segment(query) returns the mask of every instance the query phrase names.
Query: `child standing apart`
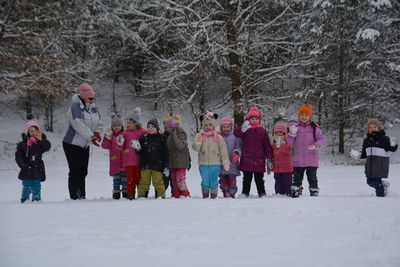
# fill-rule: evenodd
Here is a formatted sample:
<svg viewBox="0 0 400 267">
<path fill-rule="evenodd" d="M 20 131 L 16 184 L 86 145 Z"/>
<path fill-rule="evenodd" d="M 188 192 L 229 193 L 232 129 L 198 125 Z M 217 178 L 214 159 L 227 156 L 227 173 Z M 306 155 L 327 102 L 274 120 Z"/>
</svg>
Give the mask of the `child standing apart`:
<svg viewBox="0 0 400 267">
<path fill-rule="evenodd" d="M 299 120 L 299 124 L 289 127 L 288 143 L 294 145 L 294 158 L 293 162 L 294 172 L 294 182 L 292 188 L 292 197 L 299 197 L 300 193 L 300 186 L 301 188 L 304 174 L 306 172 L 309 185 L 310 196 L 318 196 L 319 190 L 317 176 L 317 170 L 319 166 L 319 158 L 318 149 L 324 144 L 324 137 L 319 126 L 311 120 L 312 114 L 312 106 L 309 104 L 304 104 L 299 110 L 298 114 Z"/>
<path fill-rule="evenodd" d="M 181 121 L 180 117 L 174 114 L 169 117 L 165 119 L 164 128 L 165 126 L 165 133 L 167 137 L 167 144 L 169 153 L 170 163 L 170 173 L 172 181 L 172 193 L 173 197 L 178 198 L 181 196 L 185 197 L 189 197 L 190 193 L 187 187 L 186 182 L 186 172 L 190 167 L 190 157 L 187 140 L 187 134 L 181 126 L 180 128 Z"/>
<path fill-rule="evenodd" d="M 126 174 L 122 163 L 122 151 L 120 147 L 123 143 L 123 139 L 122 135 L 123 129 L 123 123 L 121 118 L 117 115 L 113 113 L 111 116 L 112 120 L 111 124 L 112 126 L 111 130 L 105 134 L 102 142 L 101 147 L 109 150 L 109 158 L 110 164 L 109 171 L 109 175 L 113 177 L 113 193 L 112 197 L 115 199 L 120 199 L 122 191 L 122 197 L 127 198 Z"/>
<path fill-rule="evenodd" d="M 233 131 L 234 120 L 228 117 L 225 117 L 221 119 L 220 131 L 221 129 L 221 134 L 225 141 L 227 146 L 228 152 L 231 162 L 230 168 L 228 171 L 221 169 L 220 177 L 219 181 L 222 192 L 224 197 L 229 197 L 234 198 L 237 191 L 238 190 L 236 182 L 236 177 L 241 174 L 238 169 L 238 164 L 241 152 L 241 143 L 240 139 L 234 136 Z"/>
<path fill-rule="evenodd" d="M 202 121 L 202 130 L 195 137 L 192 146 L 194 150 L 198 152 L 198 158 L 199 168 L 202 180 L 201 186 L 203 198 L 208 198 L 209 196 L 213 199 L 217 197 L 218 191 L 218 177 L 220 174 L 222 164 L 224 170 L 228 171 L 230 168 L 230 164 L 228 156 L 228 152 L 226 144 L 222 136 L 217 133 L 215 127 L 215 121 L 218 117 L 218 115 L 208 111 L 205 115 L 200 116 L 200 120 Z"/>
<path fill-rule="evenodd" d="M 165 198 L 165 188 L 163 178 L 163 171 L 168 175 L 169 169 L 169 161 L 168 150 L 165 136 L 160 133 L 159 123 L 157 119 L 152 119 L 147 124 L 147 133 L 142 136 L 139 141 L 140 145 L 135 148 L 139 155 L 140 155 L 141 177 L 138 188 L 138 197 L 146 197 L 147 199 L 151 181 L 155 189 L 155 197 Z"/>
<path fill-rule="evenodd" d="M 29 199 L 29 198 L 32 193 L 32 201 L 41 201 L 41 182 L 46 180 L 45 167 L 42 158 L 42 154 L 50 150 L 51 146 L 50 142 L 46 138 L 46 137 L 40 130 L 37 122 L 32 120 L 27 122 L 26 126 L 27 130 L 27 134 L 23 133 L 22 136 L 22 140 L 17 146 L 17 150 L 15 154 L 15 158 L 16 162 L 21 169 L 19 173 L 18 177 L 22 182 L 23 187 L 22 191 L 21 202 L 22 203 Z"/>
<path fill-rule="evenodd" d="M 130 201 L 135 198 L 136 187 L 137 187 L 140 181 L 141 170 L 140 169 L 140 159 L 138 155 L 135 150 L 135 147 L 139 144 L 139 140 L 147 131 L 143 129 L 140 123 L 141 117 L 141 112 L 140 108 L 135 108 L 133 113 L 129 114 L 127 117 L 127 128 L 122 134 L 122 141 L 121 139 L 123 153 L 122 154 L 123 165 L 127 178 L 127 197 Z"/>
<path fill-rule="evenodd" d="M 261 126 L 262 115 L 258 108 L 252 106 L 246 116 L 246 120 L 241 127 L 234 130 L 234 135 L 241 139 L 243 145 L 242 150 L 242 154 L 240 160 L 239 169 L 244 173 L 243 180 L 242 197 L 249 197 L 253 174 L 255 181 L 259 197 L 265 197 L 266 195 L 265 187 L 263 178 L 267 163 L 268 175 L 272 168 L 272 159 L 273 155 L 272 148 L 267 130 Z"/>
<path fill-rule="evenodd" d="M 292 145 L 286 143 L 287 135 L 287 125 L 283 122 L 280 121 L 275 124 L 274 129 L 273 146 L 272 144 L 273 151 L 273 155 L 274 161 L 273 168 L 275 183 L 275 193 L 289 196 L 291 195 L 292 175 L 293 170 L 292 163 L 292 157 L 291 153 L 292 149 Z"/>
<path fill-rule="evenodd" d="M 375 118 L 368 119 L 368 129 L 367 138 L 364 139 L 361 154 L 357 151 L 351 151 L 351 157 L 358 159 L 367 159 L 365 166 L 365 174 L 367 178 L 367 184 L 372 187 L 375 188 L 377 197 L 383 197 L 387 196 L 387 190 L 390 184 L 381 178 L 388 178 L 389 168 L 389 152 L 395 152 L 398 147 L 395 137 L 390 138 L 385 135 L 385 131 L 381 128 L 381 124 L 379 120 Z"/>
</svg>

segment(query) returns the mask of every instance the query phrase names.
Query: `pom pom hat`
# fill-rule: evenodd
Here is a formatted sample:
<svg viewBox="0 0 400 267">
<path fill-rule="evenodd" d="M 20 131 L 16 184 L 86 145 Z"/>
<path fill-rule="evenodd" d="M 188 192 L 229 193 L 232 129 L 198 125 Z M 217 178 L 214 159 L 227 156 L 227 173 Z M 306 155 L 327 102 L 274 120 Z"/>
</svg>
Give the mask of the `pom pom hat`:
<svg viewBox="0 0 400 267">
<path fill-rule="evenodd" d="M 275 133 L 278 132 L 283 132 L 286 136 L 287 132 L 287 125 L 284 123 L 280 121 L 281 122 L 277 122 L 274 127 L 274 131 Z"/>
<path fill-rule="evenodd" d="M 31 127 L 35 127 L 39 129 L 39 127 L 38 123 L 34 120 L 31 120 L 27 122 L 26 124 L 26 128 L 28 131 Z"/>
<path fill-rule="evenodd" d="M 246 120 L 248 120 L 252 117 L 257 117 L 261 122 L 262 118 L 262 114 L 258 108 L 256 107 L 252 107 L 251 109 L 250 107 L 248 114 L 246 116 Z"/>
<path fill-rule="evenodd" d="M 306 114 L 311 117 L 312 115 L 312 106 L 309 104 L 304 104 L 299 110 L 298 114 Z"/>
</svg>

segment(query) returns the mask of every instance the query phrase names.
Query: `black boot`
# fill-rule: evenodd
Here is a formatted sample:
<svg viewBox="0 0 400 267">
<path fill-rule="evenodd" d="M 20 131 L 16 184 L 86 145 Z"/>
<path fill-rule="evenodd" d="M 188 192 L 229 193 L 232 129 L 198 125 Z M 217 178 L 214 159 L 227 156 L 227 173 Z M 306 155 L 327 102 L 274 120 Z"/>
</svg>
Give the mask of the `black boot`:
<svg viewBox="0 0 400 267">
<path fill-rule="evenodd" d="M 118 200 L 116 199 L 120 199 L 121 195 L 121 192 L 118 190 L 114 190 L 113 193 L 112 198 Z"/>
</svg>

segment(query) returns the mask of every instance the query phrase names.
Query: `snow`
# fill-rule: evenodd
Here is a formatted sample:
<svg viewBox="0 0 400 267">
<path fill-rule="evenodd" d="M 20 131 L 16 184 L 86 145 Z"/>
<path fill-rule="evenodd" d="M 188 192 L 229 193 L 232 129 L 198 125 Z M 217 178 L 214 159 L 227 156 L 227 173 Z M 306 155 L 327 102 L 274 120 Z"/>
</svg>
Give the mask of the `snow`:
<svg viewBox="0 0 400 267">
<path fill-rule="evenodd" d="M 3 105 L 0 111 L 0 125 L 8 125 L 0 129 L 0 211 L 0 266 L 72 266 L 76 265 L 93 266 L 266 266 L 350 266 L 354 267 L 383 266 L 400 266 L 400 179 L 400 165 L 398 161 L 390 166 L 390 182 L 389 195 L 385 198 L 375 198 L 373 190 L 365 182 L 362 165 L 348 166 L 336 166 L 331 164 L 329 158 L 322 157 L 322 164 L 318 171 L 320 196 L 312 199 L 306 189 L 299 199 L 273 195 L 274 180 L 272 176 L 265 176 L 267 198 L 257 199 L 254 181 L 250 199 L 201 199 L 200 180 L 196 155 L 191 149 L 192 167 L 187 176 L 187 183 L 192 196 L 190 199 L 154 199 L 152 190 L 149 199 L 129 201 L 125 199 L 115 200 L 111 199 L 112 179 L 108 175 L 108 151 L 92 146 L 88 176 L 86 182 L 87 200 L 75 201 L 69 200 L 67 181 L 68 168 L 60 143 L 64 130 L 62 126 L 64 107 L 59 107 L 55 133 L 46 133 L 52 144 L 52 150 L 44 155 L 48 179 L 42 185 L 42 202 L 19 204 L 22 186 L 17 177 L 18 170 L 13 157 L 15 145 L 24 126 L 23 121 L 15 115 L 6 112 Z M 130 111 L 140 104 L 123 93 L 119 103 Z M 142 102 L 140 106 L 145 117 L 154 117 L 150 112 L 151 106 Z M 108 91 L 101 91 L 96 100 L 109 99 Z M 388 134 L 399 134 L 398 129 L 391 129 Z M 242 180 L 239 176 L 238 185 L 240 193 Z M 186 128 L 190 134 L 194 126 Z M 399 153 L 395 153 L 392 158 L 398 158 Z M 305 178 L 304 185 L 307 190 L 308 185 Z M 98 107 L 109 107 L 104 103 Z"/>
<path fill-rule="evenodd" d="M 375 7 L 379 9 L 382 7 L 386 7 L 390 8 L 392 7 L 391 2 L 390 0 L 370 0 L 370 4 Z"/>
<path fill-rule="evenodd" d="M 360 29 L 356 36 L 356 40 L 362 39 L 365 40 L 371 40 L 373 43 L 375 39 L 380 36 L 380 32 L 374 29 L 368 28 L 366 29 Z"/>
</svg>

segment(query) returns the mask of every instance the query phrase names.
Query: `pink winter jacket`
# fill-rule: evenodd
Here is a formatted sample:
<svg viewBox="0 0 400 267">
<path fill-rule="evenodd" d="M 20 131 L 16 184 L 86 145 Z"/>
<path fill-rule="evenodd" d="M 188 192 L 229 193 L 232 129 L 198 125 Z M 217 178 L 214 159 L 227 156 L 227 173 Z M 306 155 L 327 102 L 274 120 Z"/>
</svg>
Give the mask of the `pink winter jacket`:
<svg viewBox="0 0 400 267">
<path fill-rule="evenodd" d="M 119 136 L 119 133 L 113 133 L 111 140 L 106 137 L 104 137 L 102 142 L 101 147 L 109 150 L 109 159 L 110 163 L 109 172 L 110 176 L 113 176 L 124 170 L 122 160 L 122 148 L 118 146 L 117 141 L 117 136 Z"/>
<path fill-rule="evenodd" d="M 294 145 L 294 154 L 293 167 L 319 167 L 319 157 L 318 150 L 324 143 L 324 137 L 320 128 L 317 124 L 315 130 L 315 139 L 314 136 L 314 129 L 310 122 L 305 123 L 297 123 L 298 131 L 296 137 L 293 137 L 289 135 L 287 139 L 289 143 Z M 313 150 L 308 150 L 308 145 L 316 145 L 317 149 Z"/>
<path fill-rule="evenodd" d="M 122 146 L 122 151 L 123 167 L 132 166 L 140 166 L 140 158 L 137 154 L 135 150 L 132 148 L 131 143 L 132 140 L 139 140 L 146 132 L 147 134 L 147 130 L 143 129 L 129 130 L 125 130 L 122 134 L 125 140 Z"/>
</svg>

